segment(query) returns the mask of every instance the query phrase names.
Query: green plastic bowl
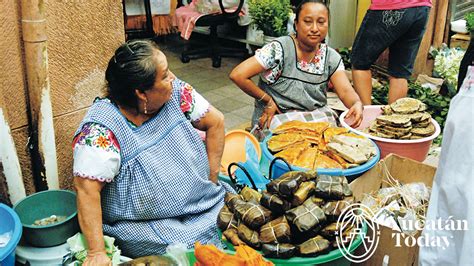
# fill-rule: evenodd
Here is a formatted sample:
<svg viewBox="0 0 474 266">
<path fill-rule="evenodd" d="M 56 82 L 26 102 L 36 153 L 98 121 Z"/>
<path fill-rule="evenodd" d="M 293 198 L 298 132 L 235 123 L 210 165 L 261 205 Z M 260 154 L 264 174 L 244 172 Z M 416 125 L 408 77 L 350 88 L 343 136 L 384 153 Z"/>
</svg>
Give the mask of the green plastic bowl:
<svg viewBox="0 0 474 266">
<path fill-rule="evenodd" d="M 37 247 L 49 247 L 59 245 L 65 243 L 68 238 L 79 232 L 79 227 L 77 218 L 76 195 L 74 192 L 66 190 L 49 190 L 36 193 L 29 196 L 18 202 L 13 208 L 20 218 L 23 228 L 23 236 L 28 243 Z M 36 220 L 42 219 L 52 215 L 68 217 L 63 221 L 49 225 L 39 226 L 33 225 Z"/>
<path fill-rule="evenodd" d="M 297 257 L 297 256 L 287 259 L 265 258 L 273 263 L 278 266 L 289 265 L 299 265 L 297 266 L 306 265 L 320 265 L 343 266 L 347 266 L 352 265 L 350 261 L 346 259 L 342 252 L 338 249 L 334 249 L 328 253 L 314 257 Z M 359 235 L 349 248 L 349 252 L 352 253 L 362 244 L 362 239 Z M 227 241 L 223 241 L 232 255 L 235 251 L 234 247 L 231 243 Z M 368 227 L 366 223 L 362 223 L 362 231 L 367 234 Z M 257 252 L 262 253 L 262 252 L 257 250 Z M 188 260 L 190 256 L 188 253 Z M 220 230 L 218 234 L 221 234 Z"/>
</svg>

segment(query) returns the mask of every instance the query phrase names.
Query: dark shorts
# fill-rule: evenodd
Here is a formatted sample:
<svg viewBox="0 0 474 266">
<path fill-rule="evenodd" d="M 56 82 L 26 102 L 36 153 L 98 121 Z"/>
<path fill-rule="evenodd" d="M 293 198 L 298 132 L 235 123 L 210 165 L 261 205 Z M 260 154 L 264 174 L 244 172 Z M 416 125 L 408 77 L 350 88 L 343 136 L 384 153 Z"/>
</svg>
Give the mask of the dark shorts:
<svg viewBox="0 0 474 266">
<path fill-rule="evenodd" d="M 408 78 L 411 76 L 415 60 L 426 26 L 429 15 L 430 8 L 426 6 L 417 7 L 395 10 L 368 10 L 365 16 L 355 39 L 352 49 L 351 61 L 353 69 L 362 70 L 368 70 L 372 64 L 376 61 L 380 54 L 388 47 L 389 49 L 389 65 L 388 69 L 390 76 L 398 78 Z"/>
</svg>

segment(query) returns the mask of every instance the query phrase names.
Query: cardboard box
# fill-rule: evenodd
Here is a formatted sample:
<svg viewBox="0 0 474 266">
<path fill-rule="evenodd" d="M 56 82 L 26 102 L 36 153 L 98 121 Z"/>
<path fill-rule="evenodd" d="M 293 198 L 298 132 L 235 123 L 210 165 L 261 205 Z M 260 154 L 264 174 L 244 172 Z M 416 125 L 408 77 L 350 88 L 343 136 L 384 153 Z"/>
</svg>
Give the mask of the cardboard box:
<svg viewBox="0 0 474 266">
<path fill-rule="evenodd" d="M 450 48 L 454 48 L 457 47 L 467 50 L 470 40 L 470 35 L 468 34 L 463 34 L 457 33 L 459 34 L 453 34 L 455 35 L 451 36 L 450 43 Z"/>
<path fill-rule="evenodd" d="M 389 186 L 386 181 L 385 169 L 389 171 L 392 177 L 398 180 L 403 184 L 417 182 L 422 182 L 431 188 L 436 170 L 436 168 L 410 159 L 393 154 L 389 154 L 386 158 L 381 160 L 370 170 L 352 182 L 350 186 L 357 201 L 361 200 L 364 194 L 379 190 L 380 188 Z M 418 265 L 418 246 L 409 247 L 403 244 L 405 238 L 398 239 L 402 243 L 401 247 L 396 247 L 396 239 L 392 237 L 392 233 L 398 232 L 384 226 L 380 226 L 380 238 L 378 246 L 373 256 L 361 265 L 374 265 L 378 266 L 383 265 L 383 260 L 385 255 L 389 255 L 389 265 Z M 361 245 L 355 254 L 362 254 L 366 250 L 362 250 L 364 245 Z M 421 232 L 418 232 L 415 237 L 419 236 Z"/>
</svg>

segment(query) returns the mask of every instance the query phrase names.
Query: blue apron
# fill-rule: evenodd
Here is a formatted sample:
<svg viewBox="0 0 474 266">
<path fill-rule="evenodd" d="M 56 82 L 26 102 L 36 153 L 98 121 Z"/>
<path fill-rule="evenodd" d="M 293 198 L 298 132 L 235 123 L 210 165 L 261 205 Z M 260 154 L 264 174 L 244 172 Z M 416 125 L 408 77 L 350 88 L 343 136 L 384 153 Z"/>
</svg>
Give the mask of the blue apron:
<svg viewBox="0 0 474 266">
<path fill-rule="evenodd" d="M 171 98 L 162 108 L 157 115 L 137 128 L 133 128 L 115 105 L 106 101 L 98 101 L 92 105 L 78 130 L 86 123 L 94 122 L 104 125 L 115 134 L 121 149 L 121 164 L 119 174 L 115 177 L 113 182 L 105 185 L 101 192 L 104 234 L 114 237 L 123 253 L 128 256 L 135 257 L 164 253 L 168 244 L 179 242 L 187 244 L 188 248 L 192 248 L 195 241 L 221 246 L 216 223 L 218 213 L 223 205 L 225 191 L 234 191 L 226 184 L 214 184 L 208 179 L 210 172 L 206 149 L 198 134 L 184 115 L 180 108 L 180 87 L 183 82 L 176 79 L 173 83 L 173 92 Z"/>
</svg>

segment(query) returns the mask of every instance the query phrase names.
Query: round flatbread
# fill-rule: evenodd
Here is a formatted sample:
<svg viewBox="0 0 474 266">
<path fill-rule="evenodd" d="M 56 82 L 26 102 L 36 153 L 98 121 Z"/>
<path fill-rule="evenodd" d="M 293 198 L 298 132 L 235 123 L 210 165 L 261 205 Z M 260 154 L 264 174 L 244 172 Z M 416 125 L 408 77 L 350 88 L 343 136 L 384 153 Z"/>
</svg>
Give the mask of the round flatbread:
<svg viewBox="0 0 474 266">
<path fill-rule="evenodd" d="M 426 137 L 430 136 L 435 132 L 435 128 L 433 124 L 431 122 L 427 127 L 423 128 L 413 128 L 411 131 L 412 134 L 415 135 Z"/>
<path fill-rule="evenodd" d="M 381 108 L 382 109 L 382 113 L 385 115 L 389 115 L 393 114 L 393 110 L 391 109 L 390 105 L 386 105 Z"/>
<path fill-rule="evenodd" d="M 424 128 L 428 127 L 431 123 L 431 119 L 428 120 L 416 123 L 413 123 L 413 128 Z"/>
<path fill-rule="evenodd" d="M 397 127 L 407 127 L 411 126 L 411 123 L 410 118 L 407 117 L 403 115 L 383 115 L 378 117 L 377 116 L 376 120 L 379 124 L 380 125 L 387 125 Z"/>
<path fill-rule="evenodd" d="M 414 135 L 412 133 L 408 133 L 408 134 L 399 138 L 402 140 L 407 140 L 412 139 L 410 138 Z"/>
<path fill-rule="evenodd" d="M 429 113 L 425 112 L 416 112 L 412 114 L 406 114 L 405 116 L 409 118 L 410 118 L 411 122 L 414 123 L 420 122 L 427 121 L 431 118 L 431 115 Z"/>
<path fill-rule="evenodd" d="M 397 100 L 391 104 L 390 105 L 391 109 L 396 113 L 401 114 L 409 114 L 413 113 L 418 112 L 422 104 L 422 102 L 416 99 L 407 97 L 406 98 L 402 98 Z"/>
</svg>

